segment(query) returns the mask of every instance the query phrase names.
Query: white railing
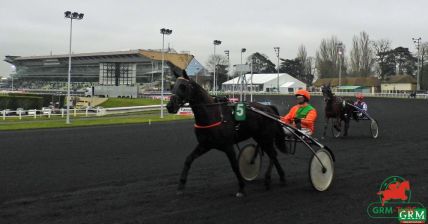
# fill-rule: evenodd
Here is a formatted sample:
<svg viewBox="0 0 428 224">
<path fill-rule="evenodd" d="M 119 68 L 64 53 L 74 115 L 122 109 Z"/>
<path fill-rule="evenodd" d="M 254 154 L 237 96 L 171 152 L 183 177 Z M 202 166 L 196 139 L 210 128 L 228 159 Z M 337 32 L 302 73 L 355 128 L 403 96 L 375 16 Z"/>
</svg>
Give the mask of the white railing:
<svg viewBox="0 0 428 224">
<path fill-rule="evenodd" d="M 148 105 L 146 106 L 139 106 L 123 107 L 105 108 L 100 110 L 100 113 L 103 113 L 103 115 L 110 114 L 117 114 L 124 113 L 139 112 L 155 110 L 159 110 L 161 109 L 161 105 Z M 166 106 L 166 104 L 164 104 L 164 109 Z"/>
<path fill-rule="evenodd" d="M 364 93 L 362 94 L 366 97 L 370 97 L 389 98 L 406 98 L 415 99 L 408 93 Z M 336 92 L 333 94 L 340 96 L 344 96 L 355 97 L 355 94 L 357 93 L 351 92 Z M 416 94 L 416 99 L 428 99 L 428 94 Z M 322 96 L 322 92 L 311 92 L 311 95 L 315 95 Z"/>
<path fill-rule="evenodd" d="M 84 117 L 93 116 L 103 116 L 113 114 L 129 113 L 156 110 L 160 110 L 161 105 L 150 105 L 146 106 L 138 106 L 126 107 L 104 108 L 99 107 L 90 109 L 89 108 L 79 109 L 76 108 L 70 109 L 70 115 L 75 117 L 78 116 L 86 116 Z M 1 119 L 6 121 L 6 118 L 19 118 L 20 120 L 24 117 L 33 117 L 34 119 L 44 117 L 51 118 L 51 116 L 59 116 L 63 117 L 66 116 L 66 109 L 54 109 L 56 110 L 48 109 L 44 109 L 40 110 L 36 109 L 31 109 L 29 110 L 0 110 Z"/>
<path fill-rule="evenodd" d="M 395 98 L 408 98 L 413 99 L 415 98 L 411 97 L 409 93 L 363 93 L 364 96 L 371 97 Z M 253 92 L 253 95 L 295 95 L 292 93 L 285 93 L 263 92 Z M 354 92 L 334 92 L 335 95 L 342 96 L 347 96 L 354 97 L 356 93 Z M 218 91 L 216 95 L 231 95 L 234 93 L 230 91 L 221 91 L 223 92 Z M 428 99 L 428 94 L 416 94 L 416 98 L 419 99 Z M 322 96 L 322 92 L 310 92 L 311 95 L 318 96 Z M 244 91 L 244 92 L 246 96 L 250 96 L 251 93 L 248 91 Z M 239 97 L 240 92 L 234 92 L 235 97 Z M 209 93 L 212 94 L 212 92 Z"/>
</svg>

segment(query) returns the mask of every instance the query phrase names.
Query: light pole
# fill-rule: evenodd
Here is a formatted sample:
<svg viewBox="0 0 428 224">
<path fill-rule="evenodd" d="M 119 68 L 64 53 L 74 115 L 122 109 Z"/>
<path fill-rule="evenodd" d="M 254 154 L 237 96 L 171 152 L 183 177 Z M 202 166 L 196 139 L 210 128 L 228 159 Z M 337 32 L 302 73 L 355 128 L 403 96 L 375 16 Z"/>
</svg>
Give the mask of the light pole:
<svg viewBox="0 0 428 224">
<path fill-rule="evenodd" d="M 10 66 L 12 67 L 12 73 L 10 75 L 12 83 L 11 84 L 11 91 L 14 91 L 14 75 L 16 72 L 16 66 L 14 65 Z"/>
<path fill-rule="evenodd" d="M 241 51 L 241 65 L 242 63 L 242 54 L 246 52 L 246 48 L 242 48 Z"/>
<path fill-rule="evenodd" d="M 228 76 L 227 80 L 230 80 L 231 76 L 230 71 L 230 52 L 229 50 L 225 50 L 224 52 L 227 58 L 228 64 Z"/>
<path fill-rule="evenodd" d="M 343 46 L 342 42 L 339 42 L 337 45 L 338 54 L 339 60 L 339 72 L 338 89 L 339 89 L 341 85 L 341 79 L 342 63 L 342 58 L 343 50 Z"/>
<path fill-rule="evenodd" d="M 68 74 L 67 93 L 67 103 L 66 120 L 66 124 L 70 124 L 70 102 L 71 96 L 70 96 L 71 76 L 71 58 L 72 38 L 72 27 L 73 21 L 74 19 L 79 20 L 83 19 L 84 15 L 83 13 L 73 12 L 73 13 L 70 11 L 66 11 L 65 13 L 64 11 L 65 18 L 66 18 L 70 19 L 70 28 L 69 47 L 69 61 Z"/>
<path fill-rule="evenodd" d="M 240 89 L 241 87 L 240 99 L 242 102 L 243 98 L 243 84 L 245 77 L 241 77 L 243 76 L 243 74 L 241 70 L 238 80 L 238 83 L 240 80 Z M 241 55 L 240 53 L 241 59 L 240 57 L 241 61 L 241 66 L 243 62 L 242 63 L 243 53 L 247 52 L 246 51 L 246 48 L 241 48 Z"/>
<path fill-rule="evenodd" d="M 214 65 L 213 82 L 213 91 L 214 95 L 217 95 L 216 89 L 217 89 L 216 71 L 217 62 L 216 55 L 216 46 L 221 44 L 221 41 L 219 40 L 215 40 L 213 41 L 214 51 Z"/>
<path fill-rule="evenodd" d="M 249 81 L 251 81 L 250 92 L 250 102 L 253 102 L 253 69 L 254 57 L 253 59 L 254 53 L 251 57 L 251 70 L 250 68 L 251 76 L 250 78 L 252 79 Z"/>
<path fill-rule="evenodd" d="M 419 81 L 420 77 L 420 47 L 421 37 L 417 38 L 412 38 L 413 42 L 414 42 L 418 52 L 417 70 L 417 85 L 416 90 L 420 90 L 420 79 Z"/>
<path fill-rule="evenodd" d="M 160 32 L 162 35 L 162 53 L 161 51 L 162 59 L 162 64 L 161 81 L 161 111 L 160 118 L 164 118 L 164 112 L 163 114 L 164 108 L 164 36 L 172 34 L 172 30 L 164 28 L 163 27 L 160 31 Z"/>
<path fill-rule="evenodd" d="M 279 56 L 280 52 L 280 47 L 274 47 L 275 52 L 277 57 L 277 67 L 278 65 L 277 74 L 277 92 L 280 93 L 279 82 L 279 72 L 280 66 L 279 62 L 280 58 Z"/>
<path fill-rule="evenodd" d="M 228 68 L 230 68 L 230 51 L 229 50 L 225 50 L 224 52 L 227 58 L 228 64 Z M 230 69 L 228 69 L 228 81 L 230 78 Z"/>
<path fill-rule="evenodd" d="M 154 59 L 152 55 L 151 64 L 151 86 L 153 86 L 154 72 Z"/>
</svg>

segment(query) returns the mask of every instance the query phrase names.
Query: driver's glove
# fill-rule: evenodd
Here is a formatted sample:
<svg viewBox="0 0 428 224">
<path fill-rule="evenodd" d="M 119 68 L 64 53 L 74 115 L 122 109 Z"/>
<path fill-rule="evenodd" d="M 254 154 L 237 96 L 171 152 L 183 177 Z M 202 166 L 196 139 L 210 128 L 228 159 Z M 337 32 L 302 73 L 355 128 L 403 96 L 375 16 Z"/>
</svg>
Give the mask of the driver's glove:
<svg viewBox="0 0 428 224">
<path fill-rule="evenodd" d="M 297 129 L 301 129 L 302 128 L 301 125 L 301 119 L 297 118 L 294 118 L 294 122 Z"/>
</svg>

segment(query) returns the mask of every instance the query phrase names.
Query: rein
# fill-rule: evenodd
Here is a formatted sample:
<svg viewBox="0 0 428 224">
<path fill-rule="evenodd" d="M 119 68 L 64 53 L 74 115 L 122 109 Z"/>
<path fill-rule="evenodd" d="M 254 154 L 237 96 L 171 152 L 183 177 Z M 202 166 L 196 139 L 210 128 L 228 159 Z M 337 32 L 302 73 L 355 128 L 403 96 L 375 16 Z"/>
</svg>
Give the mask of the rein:
<svg viewBox="0 0 428 224">
<path fill-rule="evenodd" d="M 219 110 L 219 114 L 220 120 L 214 121 L 213 123 L 204 125 L 198 124 L 195 120 L 194 128 L 201 129 L 207 129 L 216 127 L 220 126 L 223 122 L 224 120 L 223 111 L 221 107 L 221 105 L 226 104 L 225 102 L 219 102 L 215 103 L 207 103 L 201 104 L 191 105 L 192 110 L 195 108 L 202 108 L 205 110 L 211 110 L 210 106 L 217 107 L 215 110 Z M 193 101 L 194 103 L 194 99 L 190 96 L 190 90 L 194 88 L 193 87 L 190 82 L 190 81 L 181 77 L 176 78 L 182 80 L 186 82 L 187 89 L 186 90 L 187 101 L 190 103 Z M 215 119 L 217 118 L 217 112 L 213 110 L 215 115 L 215 116 L 211 117 Z M 184 105 L 185 100 L 181 100 L 183 101 L 179 103 L 181 106 Z M 176 91 L 174 89 L 172 95 L 176 95 Z M 211 118 L 207 118 L 208 121 L 212 120 Z"/>
</svg>

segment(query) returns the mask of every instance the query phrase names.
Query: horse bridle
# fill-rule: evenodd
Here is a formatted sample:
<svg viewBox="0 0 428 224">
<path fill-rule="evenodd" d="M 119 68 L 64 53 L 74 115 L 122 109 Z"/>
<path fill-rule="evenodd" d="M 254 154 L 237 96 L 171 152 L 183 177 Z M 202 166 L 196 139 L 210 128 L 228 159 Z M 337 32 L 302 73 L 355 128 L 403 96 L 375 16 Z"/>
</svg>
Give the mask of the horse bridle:
<svg viewBox="0 0 428 224">
<path fill-rule="evenodd" d="M 324 87 L 322 90 L 322 92 L 324 97 L 324 101 L 326 102 L 334 100 L 333 99 L 333 95 L 330 90 L 330 94 L 327 92 L 327 89 L 326 91 Z M 331 94 L 331 96 L 329 95 Z"/>
<path fill-rule="evenodd" d="M 175 88 L 172 90 L 172 96 L 178 96 L 181 102 L 179 102 L 179 106 L 183 106 L 186 102 L 186 97 L 188 102 L 192 101 L 192 98 L 190 96 L 190 90 L 193 88 L 191 84 L 190 86 L 190 80 L 186 79 L 182 77 L 178 77 L 177 80 L 182 80 L 186 82 L 186 92 L 184 93 L 185 97 L 181 97 L 176 94 L 176 90 L 174 90 Z"/>
</svg>

